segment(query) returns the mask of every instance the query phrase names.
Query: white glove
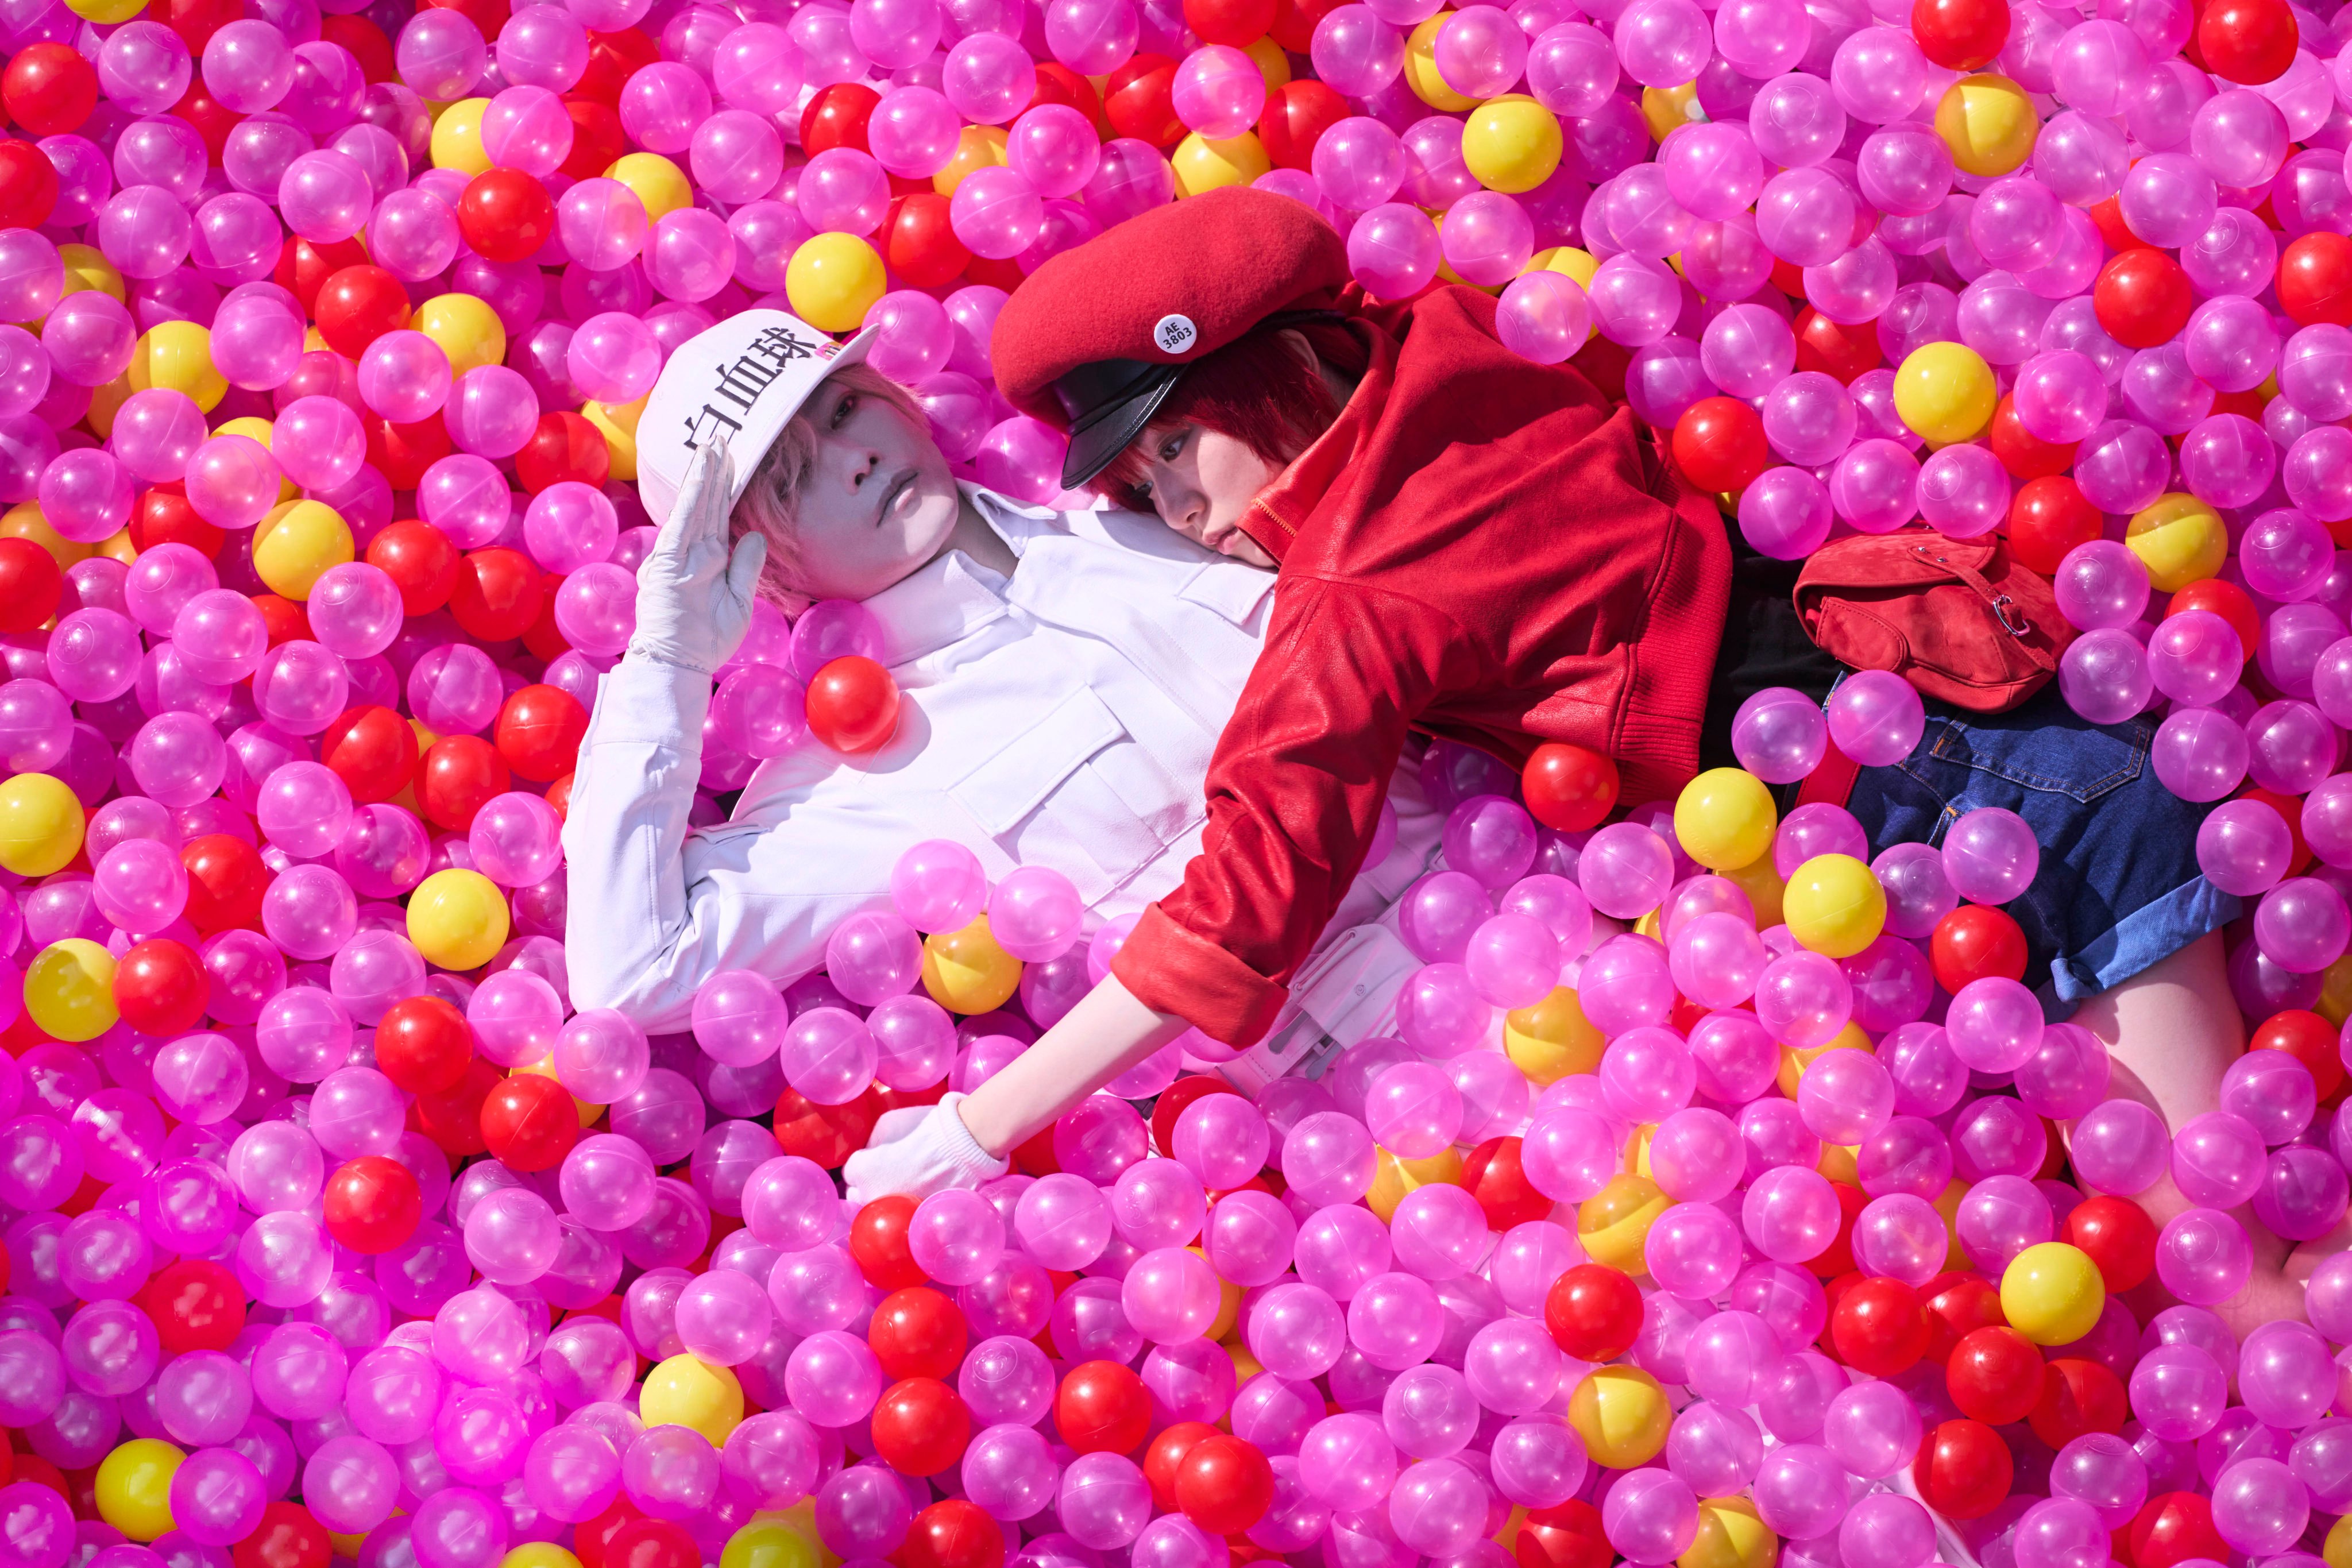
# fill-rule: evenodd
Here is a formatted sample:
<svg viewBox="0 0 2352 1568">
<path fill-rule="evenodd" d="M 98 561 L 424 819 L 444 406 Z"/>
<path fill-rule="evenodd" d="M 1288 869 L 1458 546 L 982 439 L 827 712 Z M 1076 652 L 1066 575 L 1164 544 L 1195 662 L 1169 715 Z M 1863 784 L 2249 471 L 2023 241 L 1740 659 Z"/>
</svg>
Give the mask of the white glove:
<svg viewBox="0 0 2352 1568">
<path fill-rule="evenodd" d="M 842 1169 L 849 1202 L 856 1205 L 886 1195 L 903 1194 L 919 1199 L 944 1189 L 969 1188 L 1008 1172 L 1010 1162 L 991 1157 L 973 1139 L 958 1109 L 965 1095 L 950 1091 L 937 1105 L 905 1108 L 887 1112 L 877 1121 L 868 1147 L 851 1155 Z"/>
<path fill-rule="evenodd" d="M 724 445 L 713 444 L 698 451 L 679 493 L 651 549 L 638 568 L 635 628 L 627 652 L 710 675 L 733 656 L 747 634 L 756 589 L 765 561 L 766 541 L 756 532 L 745 534 L 730 553 L 728 541 L 732 461 Z"/>
</svg>

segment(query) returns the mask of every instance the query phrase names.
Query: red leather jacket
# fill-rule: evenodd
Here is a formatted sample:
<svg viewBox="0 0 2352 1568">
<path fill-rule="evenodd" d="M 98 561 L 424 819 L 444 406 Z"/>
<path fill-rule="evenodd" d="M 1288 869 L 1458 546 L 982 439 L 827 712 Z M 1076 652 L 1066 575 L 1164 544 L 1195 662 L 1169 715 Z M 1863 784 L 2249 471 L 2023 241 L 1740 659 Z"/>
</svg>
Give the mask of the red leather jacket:
<svg viewBox="0 0 2352 1568">
<path fill-rule="evenodd" d="M 1235 1047 L 1254 1043 L 1272 1023 L 1289 979 L 1358 872 L 1408 731 L 1468 742 L 1518 765 L 1544 741 L 1570 742 L 1615 757 L 1629 804 L 1671 796 L 1696 771 L 1701 718 L 1727 605 L 1731 560 L 1712 501 L 1673 478 L 1633 418 L 1573 370 L 1529 363 L 1499 343 L 1491 297 L 1454 286 L 1400 305 L 1352 310 L 1370 363 L 1339 420 L 1255 501 L 1244 529 L 1279 562 L 1280 577 L 1264 648 L 1211 763 L 1204 844 L 1180 889 L 1144 913 L 1112 967 L 1139 999 Z"/>
</svg>

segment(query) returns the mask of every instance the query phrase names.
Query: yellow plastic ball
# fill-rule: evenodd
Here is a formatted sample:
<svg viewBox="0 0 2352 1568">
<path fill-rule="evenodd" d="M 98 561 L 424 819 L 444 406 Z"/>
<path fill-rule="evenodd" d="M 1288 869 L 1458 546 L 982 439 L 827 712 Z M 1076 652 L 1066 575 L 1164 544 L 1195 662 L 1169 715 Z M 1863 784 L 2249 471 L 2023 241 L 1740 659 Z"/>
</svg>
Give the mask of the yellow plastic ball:
<svg viewBox="0 0 2352 1568">
<path fill-rule="evenodd" d="M 1832 854 L 1815 857 L 1801 865 L 1788 881 L 1783 896 L 1783 915 L 1790 933 L 1802 946 L 1832 958 L 1851 957 L 1870 945 L 1884 930 L 1886 912 L 1885 892 L 1867 865 L 1853 857 Z"/>
<path fill-rule="evenodd" d="M 795 250 L 788 265 L 786 289 L 793 312 L 824 331 L 849 331 L 861 325 L 867 311 L 887 289 L 883 259 L 865 239 L 840 232 L 827 232 L 810 238 Z"/>
<path fill-rule="evenodd" d="M 80 803 L 70 788 L 56 777 L 44 773 L 19 773 L 0 784 L 0 866 L 22 877 L 44 877 L 61 869 L 74 858 L 83 841 L 85 817 Z"/>
<path fill-rule="evenodd" d="M 1702 866 L 1717 871 L 1749 865 L 1771 849 L 1778 823 L 1777 810 L 1769 786 L 1744 769 L 1731 767 L 1708 770 L 1693 780 L 1678 797 L 1674 815 L 1675 832 L 1684 852 Z"/>
<path fill-rule="evenodd" d="M 24 973 L 25 1009 L 43 1031 L 55 1038 L 76 1043 L 95 1038 L 113 1026 L 121 1016 L 110 990 L 117 965 L 115 957 L 102 945 L 86 939 L 67 937 L 40 951 Z"/>
<path fill-rule="evenodd" d="M 2352 1513 L 2337 1519 L 2326 1534 L 2321 1554 L 2328 1568 L 2352 1568 Z"/>
<path fill-rule="evenodd" d="M 1951 153 L 1956 166 L 1971 175 L 1994 176 L 2009 174 L 2025 163 L 2032 152 L 2039 131 L 2039 118 L 2029 96 L 2019 84 L 2000 75 L 1987 73 L 1964 78 L 1948 88 L 1936 107 L 1934 128 Z"/>
<path fill-rule="evenodd" d="M 500 1560 L 499 1568 L 583 1568 L 581 1561 L 574 1553 L 551 1542 L 531 1542 L 513 1548 Z"/>
<path fill-rule="evenodd" d="M 37 501 L 27 500 L 16 504 L 0 516 L 0 537 L 24 538 L 41 545 L 54 559 L 61 570 L 91 557 L 95 551 L 94 546 L 66 540 L 48 525 Z"/>
<path fill-rule="evenodd" d="M 95 247 L 69 242 L 58 247 L 63 268 L 63 280 L 59 299 L 87 289 L 95 289 L 108 294 L 119 302 L 127 301 L 127 284 L 120 272 Z"/>
<path fill-rule="evenodd" d="M 173 1476 L 185 1457 L 182 1449 L 167 1442 L 151 1438 L 134 1438 L 114 1448 L 99 1465 L 94 1480 L 95 1501 L 101 1520 L 134 1542 L 150 1542 L 176 1528 L 168 1496 Z"/>
<path fill-rule="evenodd" d="M 495 884 L 477 871 L 454 868 L 426 877 L 410 897 L 407 917 L 408 938 L 428 963 L 444 970 L 463 971 L 478 967 L 494 956 L 508 939 L 510 921 L 507 903 Z"/>
<path fill-rule="evenodd" d="M 1459 1152 L 1449 1147 L 1426 1159 L 1407 1161 L 1384 1149 L 1376 1149 L 1376 1169 L 1374 1180 L 1365 1197 L 1366 1205 L 1384 1223 L 1391 1222 L 1397 1205 L 1412 1191 L 1430 1184 L 1459 1184 L 1464 1166 Z"/>
<path fill-rule="evenodd" d="M 136 16 L 145 8 L 147 0 L 67 0 L 68 9 L 84 20 L 102 26 L 121 24 Z"/>
<path fill-rule="evenodd" d="M 2042 1346 L 2067 1344 L 2084 1337 L 2100 1320 L 2105 1299 L 2105 1280 L 2095 1264 L 2082 1249 L 2065 1243 L 2047 1242 L 2028 1247 L 2009 1264 L 2000 1285 L 2000 1306 L 2010 1326 L 2031 1342 Z"/>
<path fill-rule="evenodd" d="M 1768 852 L 1748 866 L 1727 869 L 1721 873 L 1747 895 L 1756 913 L 1758 930 L 1767 930 L 1773 925 L 1783 923 L 1785 917 L 1783 908 L 1786 882 L 1774 866 L 1771 855 Z"/>
<path fill-rule="evenodd" d="M 1589 252 L 1576 247 L 1560 246 L 1537 249 L 1522 271 L 1552 270 L 1570 277 L 1581 287 L 1589 287 L 1598 270 L 1599 260 Z"/>
<path fill-rule="evenodd" d="M 191 398 L 202 412 L 210 413 L 225 396 L 229 384 L 213 363 L 208 330 L 190 321 L 174 321 L 158 323 L 138 340 L 127 375 L 131 391 L 142 391 L 159 387 L 180 392 Z"/>
<path fill-rule="evenodd" d="M 640 1395 L 640 1416 L 647 1427 L 672 1424 L 692 1428 L 718 1447 L 744 1418 L 745 1396 L 733 1371 L 709 1363 L 684 1352 L 663 1361 L 647 1372 Z"/>
<path fill-rule="evenodd" d="M 650 392 L 635 401 L 621 405 L 608 405 L 592 401 L 583 404 L 581 413 L 604 435 L 607 447 L 610 476 L 620 482 L 635 482 L 637 477 L 637 426 L 650 395 Z"/>
<path fill-rule="evenodd" d="M 729 1540 L 720 1553 L 719 1568 L 820 1568 L 817 1548 L 800 1533 L 775 1518 L 760 1517 L 741 1527 Z"/>
<path fill-rule="evenodd" d="M 932 175 L 933 190 L 944 196 L 951 196 L 964 176 L 980 168 L 1006 166 L 1009 163 L 1009 135 L 1003 127 L 991 125 L 966 126 L 960 133 L 957 145 L 948 163 Z"/>
<path fill-rule="evenodd" d="M 2126 543 L 2147 567 L 2151 586 L 2160 593 L 2175 593 L 2193 583 L 2217 576 L 2228 555 L 2228 529 L 2212 508 L 2191 495 L 2174 491 L 2162 496 L 2133 516 L 2127 527 Z"/>
<path fill-rule="evenodd" d="M 1532 190 L 1552 175 L 1560 163 L 1564 143 L 1559 118 L 1532 99 L 1515 94 L 1496 98 L 1475 108 L 1463 127 L 1462 153 L 1467 169 L 1487 189 L 1512 194 Z"/>
<path fill-rule="evenodd" d="M 1540 1089 L 1566 1076 L 1596 1071 L 1606 1044 L 1603 1034 L 1586 1018 L 1576 990 L 1559 986 L 1534 1005 L 1511 1011 L 1506 1015 L 1504 1042 L 1507 1057 Z"/>
<path fill-rule="evenodd" d="M 1635 1277 L 1646 1272 L 1643 1256 L 1647 1235 L 1655 1221 L 1673 1203 L 1653 1181 L 1622 1171 L 1598 1194 L 1580 1204 L 1577 1217 L 1578 1235 L 1589 1258 Z"/>
<path fill-rule="evenodd" d="M 452 377 L 464 375 L 468 370 L 504 363 L 507 351 L 507 334 L 496 312 L 478 296 L 451 292 L 430 299 L 414 313 L 412 325 L 440 347 L 450 363 Z"/>
<path fill-rule="evenodd" d="M 993 941 L 985 913 L 956 931 L 932 933 L 924 940 L 920 978 L 928 994 L 943 1007 L 956 1014 L 972 1016 L 995 1010 L 1015 993 L 1023 967 Z"/>
<path fill-rule="evenodd" d="M 1697 99 L 1696 85 L 1696 80 L 1668 88 L 1648 87 L 1643 89 L 1641 100 L 1641 110 L 1653 142 L 1662 143 L 1676 130 L 1687 124 L 1704 122 L 1707 117 Z"/>
<path fill-rule="evenodd" d="M 1699 1502 L 1697 1531 L 1691 1545 L 1676 1559 L 1679 1568 L 1770 1568 L 1776 1558 L 1780 1541 L 1775 1532 L 1763 1524 L 1752 1501 L 1743 1497 L 1707 1498 Z"/>
<path fill-rule="evenodd" d="M 1445 82 L 1433 58 L 1437 35 L 1454 12 L 1444 8 L 1417 25 L 1406 41 L 1403 72 L 1406 84 L 1421 100 L 1441 112 L 1463 112 L 1477 106 L 1479 100 L 1459 93 Z"/>
<path fill-rule="evenodd" d="M 2352 1017 L 2352 953 L 2333 962 L 2321 974 L 2322 989 L 2318 999 L 2312 1008 L 2334 1026 L 2341 1028 L 2347 1017 Z"/>
<path fill-rule="evenodd" d="M 1568 1418 L 1592 1460 L 1612 1469 L 1633 1469 L 1646 1463 L 1663 1450 L 1672 1421 L 1672 1411 L 1664 1391 L 1654 1377 L 1634 1367 L 1614 1364 L 1596 1368 L 1577 1384 L 1569 1403 Z"/>
<path fill-rule="evenodd" d="M 1288 84 L 1293 78 L 1287 57 L 1281 47 L 1268 36 L 1262 36 L 1241 48 L 1257 67 L 1270 92 Z"/>
<path fill-rule="evenodd" d="M 1937 342 L 1920 347 L 1906 357 L 1896 374 L 1894 395 L 1897 414 L 1906 426 L 1929 442 L 1940 446 L 1970 440 L 1990 425 L 1997 406 L 1998 395 L 1992 370 L 1979 354 L 1961 342 Z"/>
<path fill-rule="evenodd" d="M 435 122 L 429 143 L 430 159 L 435 167 L 456 170 L 470 176 L 487 173 L 493 165 L 482 144 L 481 121 L 490 100 L 486 98 L 471 98 L 453 102 L 441 110 Z"/>
<path fill-rule="evenodd" d="M 355 560 L 355 547 L 351 531 L 339 513 L 322 502 L 309 499 L 282 503 L 267 515 L 253 539 L 252 554 L 256 573 L 271 591 L 293 601 L 306 601 L 315 582 L 331 568 Z"/>
<path fill-rule="evenodd" d="M 649 222 L 658 222 L 664 216 L 690 205 L 693 190 L 685 174 L 669 159 L 655 153 L 637 152 L 625 154 L 605 170 L 605 175 L 630 188 L 639 198 L 646 211 Z"/>
<path fill-rule="evenodd" d="M 1230 139 L 1210 141 L 1195 133 L 1188 134 L 1171 157 L 1178 197 L 1185 197 L 1228 186 L 1249 184 L 1271 170 L 1273 163 L 1255 132 L 1244 132 Z"/>
</svg>

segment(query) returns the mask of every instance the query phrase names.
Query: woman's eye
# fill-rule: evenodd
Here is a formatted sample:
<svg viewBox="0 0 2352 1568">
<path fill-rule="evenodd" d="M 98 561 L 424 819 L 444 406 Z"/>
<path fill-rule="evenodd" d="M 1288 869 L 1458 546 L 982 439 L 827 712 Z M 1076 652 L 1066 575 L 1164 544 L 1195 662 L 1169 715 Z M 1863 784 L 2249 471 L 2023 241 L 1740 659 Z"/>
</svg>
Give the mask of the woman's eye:
<svg viewBox="0 0 2352 1568">
<path fill-rule="evenodd" d="M 1149 510 L 1151 502 L 1151 487 L 1148 480 L 1133 486 L 1131 492 L 1134 503 L 1134 510 Z"/>
<path fill-rule="evenodd" d="M 854 410 L 857 401 L 856 394 L 844 395 L 835 406 L 831 418 L 831 426 L 837 430 Z"/>
<path fill-rule="evenodd" d="M 1180 435 L 1171 437 L 1163 441 L 1158 452 L 1160 461 L 1173 461 L 1181 453 L 1183 444 L 1183 437 Z"/>
</svg>

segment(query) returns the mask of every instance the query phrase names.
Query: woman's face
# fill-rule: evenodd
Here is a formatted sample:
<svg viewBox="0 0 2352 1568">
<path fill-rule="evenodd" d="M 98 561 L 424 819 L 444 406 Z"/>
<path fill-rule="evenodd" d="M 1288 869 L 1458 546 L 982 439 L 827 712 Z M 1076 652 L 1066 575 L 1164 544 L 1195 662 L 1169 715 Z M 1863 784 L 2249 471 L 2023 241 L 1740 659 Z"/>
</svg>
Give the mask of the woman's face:
<svg viewBox="0 0 2352 1568">
<path fill-rule="evenodd" d="M 815 437 L 815 457 L 798 497 L 794 531 L 798 539 L 797 585 L 814 598 L 865 599 L 900 581 L 940 552 L 957 525 L 961 497 L 946 459 L 919 419 L 836 380 L 824 383 L 801 411 Z"/>
<path fill-rule="evenodd" d="M 1224 434 L 1187 423 L 1171 427 L 1147 429 L 1136 447 L 1145 461 L 1146 476 L 1133 489 L 1174 530 L 1207 548 L 1256 567 L 1273 569 L 1275 560 L 1239 527 L 1254 499 L 1282 471 L 1243 442 Z"/>
</svg>

